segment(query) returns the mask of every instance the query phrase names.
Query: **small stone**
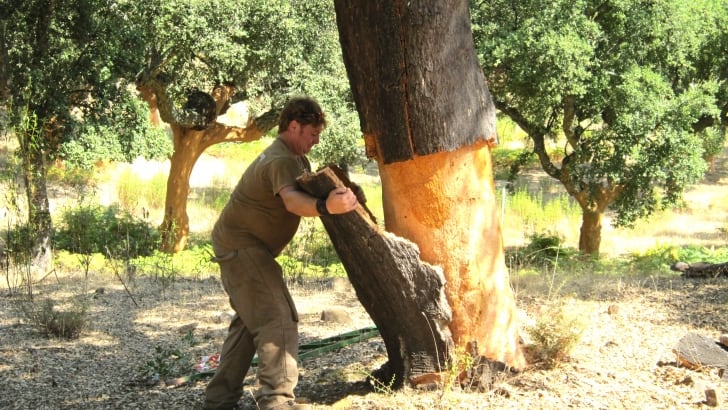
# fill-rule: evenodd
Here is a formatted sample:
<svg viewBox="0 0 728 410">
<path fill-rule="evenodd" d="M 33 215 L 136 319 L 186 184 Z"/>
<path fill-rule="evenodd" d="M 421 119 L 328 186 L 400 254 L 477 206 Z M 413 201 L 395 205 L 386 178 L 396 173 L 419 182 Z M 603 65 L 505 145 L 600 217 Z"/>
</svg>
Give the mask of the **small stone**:
<svg viewBox="0 0 728 410">
<path fill-rule="evenodd" d="M 609 315 L 613 316 L 618 314 L 619 312 L 619 306 L 614 304 L 612 304 L 608 306 L 607 311 Z"/>
<path fill-rule="evenodd" d="M 349 314 L 344 308 L 338 307 L 333 307 L 323 310 L 321 314 L 321 320 L 327 322 L 331 322 L 344 324 L 348 324 L 354 322 Z"/>
<path fill-rule="evenodd" d="M 721 334 L 719 337 L 719 343 L 727 348 L 728 348 L 728 334 Z"/>
<path fill-rule="evenodd" d="M 184 335 L 194 331 L 197 327 L 197 323 L 189 323 L 191 324 L 184 325 L 178 328 L 178 333 Z"/>
<path fill-rule="evenodd" d="M 705 403 L 707 406 L 714 407 L 718 407 L 719 403 L 718 395 L 716 390 L 712 388 L 709 388 L 705 390 L 705 394 L 706 398 Z"/>
</svg>

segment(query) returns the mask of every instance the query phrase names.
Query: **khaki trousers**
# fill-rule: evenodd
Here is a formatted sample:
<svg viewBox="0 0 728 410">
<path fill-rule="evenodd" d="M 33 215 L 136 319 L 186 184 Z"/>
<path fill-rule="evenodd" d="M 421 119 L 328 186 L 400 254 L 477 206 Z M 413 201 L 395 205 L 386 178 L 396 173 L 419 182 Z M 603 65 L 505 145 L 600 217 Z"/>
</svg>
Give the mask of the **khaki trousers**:
<svg viewBox="0 0 728 410">
<path fill-rule="evenodd" d="M 222 282 L 235 313 L 221 351 L 219 366 L 206 389 L 205 409 L 228 408 L 236 404 L 241 397 L 243 382 L 256 352 L 259 358 L 257 373 L 259 387 L 254 395 L 260 409 L 269 409 L 294 399 L 293 390 L 298 380 L 298 315 L 292 299 L 283 279 L 281 267 L 266 248 L 251 248 L 232 250 L 213 245 L 213 249 L 221 269 Z"/>
</svg>

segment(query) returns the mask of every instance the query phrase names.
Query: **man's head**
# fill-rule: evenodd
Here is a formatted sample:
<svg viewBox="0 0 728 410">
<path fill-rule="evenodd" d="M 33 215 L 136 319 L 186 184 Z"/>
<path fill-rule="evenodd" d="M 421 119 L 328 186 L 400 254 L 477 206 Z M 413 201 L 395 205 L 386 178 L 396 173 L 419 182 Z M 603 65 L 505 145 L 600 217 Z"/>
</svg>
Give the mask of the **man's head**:
<svg viewBox="0 0 728 410">
<path fill-rule="evenodd" d="M 298 155 L 303 155 L 308 153 L 314 145 L 319 142 L 319 136 L 327 124 L 324 113 L 318 103 L 314 100 L 308 97 L 296 97 L 288 101 L 281 112 L 279 122 L 279 133 L 290 150 Z"/>
<path fill-rule="evenodd" d="M 290 122 L 295 120 L 301 125 L 307 125 L 320 126 L 324 129 L 327 124 L 324 113 L 317 102 L 311 98 L 307 97 L 296 97 L 289 100 L 284 107 L 279 118 L 279 133 L 288 129 Z"/>
</svg>

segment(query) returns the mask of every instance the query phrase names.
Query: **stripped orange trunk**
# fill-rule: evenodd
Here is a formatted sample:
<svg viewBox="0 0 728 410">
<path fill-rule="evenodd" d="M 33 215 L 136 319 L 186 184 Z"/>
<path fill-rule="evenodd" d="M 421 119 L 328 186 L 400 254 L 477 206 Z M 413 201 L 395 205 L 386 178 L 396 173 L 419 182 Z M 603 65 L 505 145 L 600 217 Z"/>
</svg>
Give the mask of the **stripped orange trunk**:
<svg viewBox="0 0 728 410">
<path fill-rule="evenodd" d="M 423 260 L 442 267 L 447 281 L 446 293 L 454 315 L 450 328 L 456 345 L 518 368 L 526 364 L 518 343 L 515 303 L 505 262 L 498 208 L 493 180 L 491 150 L 488 143 L 481 142 L 453 151 L 417 157 L 409 161 L 380 165 L 386 229 L 418 244 Z M 478 345 L 472 350 L 474 340 Z"/>
</svg>

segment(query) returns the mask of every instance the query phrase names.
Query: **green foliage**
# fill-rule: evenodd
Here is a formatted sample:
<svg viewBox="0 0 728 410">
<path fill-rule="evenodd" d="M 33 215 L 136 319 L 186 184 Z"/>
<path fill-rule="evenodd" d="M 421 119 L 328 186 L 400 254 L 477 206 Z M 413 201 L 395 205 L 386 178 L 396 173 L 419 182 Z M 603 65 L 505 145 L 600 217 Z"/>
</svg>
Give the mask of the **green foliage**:
<svg viewBox="0 0 728 410">
<path fill-rule="evenodd" d="M 180 376 L 188 375 L 193 367 L 193 357 L 190 350 L 199 343 L 194 335 L 194 328 L 190 328 L 180 339 L 169 342 L 161 342 L 154 346 L 154 353 L 145 363 L 141 368 L 140 371 L 147 382 L 154 382 Z"/>
<path fill-rule="evenodd" d="M 541 267 L 553 267 L 563 260 L 568 260 L 576 256 L 573 248 L 566 248 L 563 244 L 563 238 L 554 233 L 546 232 L 548 233 L 535 233 L 530 236 L 530 242 L 523 248 L 518 250 L 517 254 L 510 256 L 518 259 L 522 265 Z"/>
<path fill-rule="evenodd" d="M 692 263 L 696 262 L 723 263 L 728 259 L 728 248 L 724 247 L 717 248 L 700 246 L 684 246 L 664 245 L 652 248 L 642 252 L 631 255 L 630 260 L 633 269 L 640 272 L 670 272 L 669 267 L 676 262 L 683 262 Z"/>
<path fill-rule="evenodd" d="M 135 158 L 140 157 L 147 159 L 166 159 L 172 153 L 172 143 L 166 132 L 162 129 L 153 127 L 148 120 L 148 109 L 141 100 L 127 93 L 120 93 L 119 101 L 106 103 L 109 105 L 97 113 L 84 117 L 82 121 L 73 122 L 73 130 L 69 129 L 65 136 L 66 141 L 53 154 L 67 163 L 83 168 L 90 169 L 96 162 L 103 161 L 132 162 Z"/>
<path fill-rule="evenodd" d="M 513 194 L 506 193 L 505 206 L 510 218 L 517 218 L 526 230 L 533 232 L 540 232 L 552 229 L 555 225 L 560 224 L 564 221 L 568 221 L 567 225 L 573 226 L 573 222 L 580 220 L 580 208 L 565 192 L 554 195 L 544 188 L 532 192 L 525 188 L 516 188 Z M 498 192 L 499 196 L 504 193 Z"/>
<path fill-rule="evenodd" d="M 278 258 L 283 270 L 285 277 L 297 281 L 305 278 L 316 277 L 344 276 L 345 272 L 336 252 L 322 224 L 318 218 L 308 218 L 302 220 L 297 234 Z"/>
<path fill-rule="evenodd" d="M 720 25 L 726 21 L 728 14 L 726 3 L 709 0 L 693 2 L 679 0 L 595 2 L 589 0 L 544 2 L 532 0 L 518 2 L 473 0 L 471 6 L 476 47 L 497 108 L 516 122 L 534 142 L 534 149 L 545 159 L 544 170 L 563 184 L 572 195 L 585 195 L 592 206 L 601 199 L 615 212 L 613 221 L 616 226 L 630 226 L 637 220 L 676 203 L 685 188 L 703 175 L 706 150 L 721 146 L 724 139 L 725 116 L 727 72 L 724 65 L 727 37 Z M 555 140 L 562 149 L 560 154 L 547 151 L 547 139 Z M 613 199 L 600 198 L 601 193 L 614 188 L 619 195 Z M 710 142 L 697 131 L 712 129 Z"/>
<path fill-rule="evenodd" d="M 139 219 L 115 206 L 105 207 L 97 205 L 83 205 L 76 208 L 71 208 L 64 211 L 55 235 L 56 248 L 75 253 L 88 254 L 99 253 L 106 254 L 107 250 L 114 255 L 123 255 L 130 258 L 149 255 L 157 248 L 160 241 L 158 231 L 147 222 Z"/>
<path fill-rule="evenodd" d="M 136 257 L 129 262 L 136 274 L 149 276 L 162 286 L 162 290 L 173 285 L 179 276 L 184 273 L 198 279 L 201 275 L 210 273 L 218 270 L 217 264 L 211 261 L 212 255 L 211 246 L 209 242 L 192 244 L 186 249 L 175 254 L 171 254 L 155 250 L 149 254 Z"/>
</svg>

